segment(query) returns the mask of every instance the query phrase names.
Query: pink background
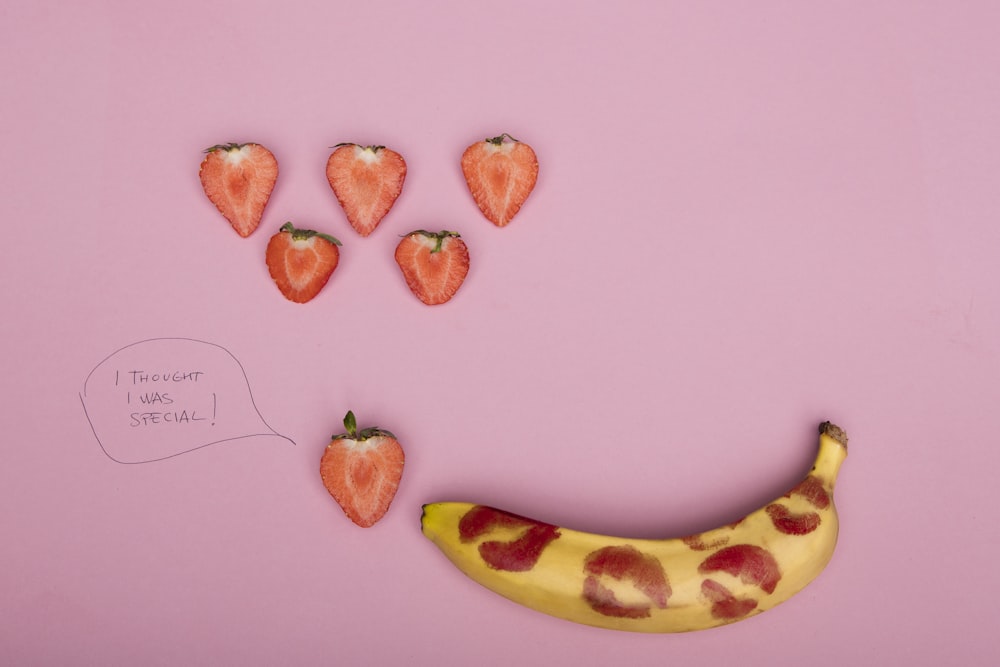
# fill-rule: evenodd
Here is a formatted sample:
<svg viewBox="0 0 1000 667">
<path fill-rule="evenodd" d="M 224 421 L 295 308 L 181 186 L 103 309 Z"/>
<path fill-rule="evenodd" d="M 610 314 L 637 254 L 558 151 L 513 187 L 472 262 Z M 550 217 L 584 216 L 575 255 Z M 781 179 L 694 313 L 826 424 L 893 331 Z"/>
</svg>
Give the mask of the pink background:
<svg viewBox="0 0 1000 667">
<path fill-rule="evenodd" d="M 464 2 L 5 2 L 0 9 L 1 218 L 7 230 L 2 264 L 3 461 L 0 465 L 0 651 L 5 662 L 25 664 L 736 664 L 744 665 L 984 664 L 996 648 L 998 518 L 995 506 L 1000 309 L 997 266 L 1000 160 L 1000 5 L 994 2 Z M 812 459 L 817 424 L 827 418 L 847 429 L 852 445 L 838 488 L 842 538 L 830 567 L 798 597 L 763 615 L 720 629 L 687 635 L 646 636 L 580 627 L 509 603 L 462 577 L 418 531 L 422 502 L 471 499 L 579 529 L 643 537 L 688 534 L 732 519 L 792 486 Z M 139 340 L 176 335 L 221 345 L 242 363 L 262 417 L 278 434 L 215 445 L 157 463 L 122 465 L 103 455 L 79 402 L 86 375 L 110 353 Z M 388 516 L 368 531 L 350 524 L 319 484 L 318 459 L 347 409 L 398 434 L 409 456 L 403 482 Z M 282 170 L 260 231 L 241 240 L 209 204 L 196 177 L 203 148 L 227 141 L 258 141 L 274 150 Z M 410 165 L 403 195 L 376 233 L 364 240 L 350 230 L 324 178 L 329 146 L 345 141 L 393 146 Z M 495 229 L 474 208 L 457 163 L 465 145 L 505 131 L 533 145 L 542 165 L 537 188 L 510 227 Z M 344 241 L 342 264 L 323 293 L 305 307 L 281 299 L 263 265 L 266 240 L 285 219 L 323 229 Z M 457 229 L 472 249 L 472 272 L 452 303 L 430 309 L 408 294 L 391 256 L 398 235 L 419 227 Z"/>
</svg>

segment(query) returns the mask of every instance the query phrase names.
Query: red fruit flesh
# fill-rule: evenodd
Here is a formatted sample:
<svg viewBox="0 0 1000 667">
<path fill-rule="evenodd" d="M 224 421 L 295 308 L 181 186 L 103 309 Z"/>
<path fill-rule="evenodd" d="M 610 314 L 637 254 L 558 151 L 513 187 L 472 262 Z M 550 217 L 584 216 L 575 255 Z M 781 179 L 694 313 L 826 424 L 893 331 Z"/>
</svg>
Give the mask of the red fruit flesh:
<svg viewBox="0 0 1000 667">
<path fill-rule="evenodd" d="M 205 193 L 241 237 L 248 237 L 259 225 L 277 178 L 278 168 L 276 159 L 269 150 L 257 143 L 220 145 L 209 148 L 200 168 L 200 177 Z"/>
<path fill-rule="evenodd" d="M 338 241 L 332 237 L 309 230 L 299 230 L 287 223 L 269 241 L 266 251 L 266 262 L 269 272 L 282 294 L 291 301 L 298 303 L 304 303 L 313 299 L 327 283 L 339 263 Z"/>
<path fill-rule="evenodd" d="M 329 157 L 326 169 L 327 178 L 352 227 L 363 237 L 370 235 L 392 207 L 401 192 L 406 173 L 406 163 L 398 152 L 379 146 L 361 146 L 353 144 L 342 144 Z"/>
<path fill-rule="evenodd" d="M 484 215 L 496 226 L 503 227 L 516 215 L 536 184 L 538 172 L 538 162 L 534 151 L 528 144 L 514 140 L 505 141 L 508 135 L 501 136 L 473 144 L 466 149 L 462 158 L 462 170 L 473 198 Z"/>
<path fill-rule="evenodd" d="M 426 305 L 437 305 L 449 301 L 463 284 L 469 269 L 469 256 L 467 246 L 457 233 L 444 231 L 435 233 L 418 230 L 407 235 L 400 241 L 395 252 L 395 259 L 401 270 L 408 287 Z"/>
<path fill-rule="evenodd" d="M 370 527 L 385 515 L 397 491 L 402 474 L 405 458 L 402 447 L 391 433 L 380 429 L 368 429 L 359 433 L 344 434 L 333 438 L 321 458 L 320 471 L 324 486 L 353 522 L 362 527 Z"/>
</svg>

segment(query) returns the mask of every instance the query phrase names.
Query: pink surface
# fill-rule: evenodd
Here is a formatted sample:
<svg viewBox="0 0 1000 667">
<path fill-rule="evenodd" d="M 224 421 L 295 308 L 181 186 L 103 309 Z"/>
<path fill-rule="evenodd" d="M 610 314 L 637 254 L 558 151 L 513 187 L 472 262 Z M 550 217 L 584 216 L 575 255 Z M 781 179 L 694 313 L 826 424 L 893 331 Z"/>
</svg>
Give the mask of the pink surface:
<svg viewBox="0 0 1000 667">
<path fill-rule="evenodd" d="M 998 526 L 995 488 L 1000 322 L 997 267 L 1000 160 L 1000 6 L 992 2 L 550 3 L 198 2 L 7 2 L 0 11 L 1 218 L 8 229 L 2 279 L 4 457 L 0 470 L 0 657 L 11 664 L 413 664 L 738 664 L 742 665 L 985 664 L 995 650 Z M 796 483 L 814 454 L 816 424 L 827 418 L 848 430 L 852 447 L 838 486 L 842 538 L 830 567 L 802 594 L 762 616 L 702 634 L 645 636 L 580 627 L 509 603 L 464 579 L 418 531 L 421 503 L 450 499 L 481 501 L 564 526 L 641 537 L 687 534 L 734 518 Z M 243 436 L 153 462 L 121 464 L 106 454 L 80 402 L 86 380 L 103 359 L 135 343 L 158 338 L 191 339 L 223 350 L 200 368 L 226 375 L 215 397 L 234 396 L 231 358 L 241 366 L 257 412 L 243 402 Z M 367 531 L 350 524 L 319 483 L 318 458 L 347 411 L 397 433 L 409 456 L 399 494 L 384 520 Z M 196 176 L 204 147 L 227 141 L 259 141 L 276 153 L 281 172 L 260 231 L 241 240 L 207 201 Z M 344 141 L 384 144 L 404 154 L 410 168 L 402 195 L 380 228 L 365 240 L 350 230 L 324 177 L 329 147 Z M 457 163 L 466 145 L 503 131 L 533 145 L 541 163 L 538 187 L 509 227 L 497 229 L 478 214 Z M 321 228 L 344 241 L 341 265 L 319 298 L 303 306 L 281 299 L 262 262 L 266 240 L 285 219 Z M 452 303 L 427 308 L 409 293 L 391 257 L 399 234 L 418 228 L 458 230 L 471 248 L 471 274 Z"/>
</svg>

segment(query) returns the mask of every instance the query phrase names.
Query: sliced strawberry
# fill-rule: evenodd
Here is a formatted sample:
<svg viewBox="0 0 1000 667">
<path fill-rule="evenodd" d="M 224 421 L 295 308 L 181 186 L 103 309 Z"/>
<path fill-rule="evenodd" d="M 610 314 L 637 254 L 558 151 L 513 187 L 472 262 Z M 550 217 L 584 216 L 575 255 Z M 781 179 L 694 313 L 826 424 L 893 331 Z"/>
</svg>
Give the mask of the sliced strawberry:
<svg viewBox="0 0 1000 667">
<path fill-rule="evenodd" d="M 258 227 L 279 173 L 277 162 L 272 153 L 260 144 L 251 143 L 241 144 L 231 143 L 208 148 L 200 169 L 200 177 L 205 193 L 241 237 L 247 237 Z"/>
<path fill-rule="evenodd" d="M 434 233 L 423 230 L 417 230 L 405 235 L 396 248 L 395 258 L 411 291 L 426 305 L 435 305 L 444 303 L 451 299 L 463 283 L 469 269 L 469 256 L 467 247 L 457 232 L 445 231 Z"/>
<path fill-rule="evenodd" d="M 284 296 L 293 302 L 304 303 L 314 298 L 325 285 L 339 263 L 339 241 L 334 237 L 311 230 L 295 228 L 291 222 L 286 222 L 269 241 L 266 250 L 266 262 L 271 276 Z"/>
<path fill-rule="evenodd" d="M 402 475 L 405 457 L 402 447 L 391 432 L 375 427 L 357 431 L 355 415 L 350 410 L 344 418 L 345 433 L 334 435 L 321 458 L 320 473 L 325 487 L 353 522 L 362 527 L 370 527 L 385 515 L 397 491 Z"/>
<path fill-rule="evenodd" d="M 466 149 L 462 157 L 462 170 L 471 193 L 478 207 L 489 220 L 499 227 L 507 225 L 519 210 L 535 186 L 538 173 L 538 163 L 534 150 L 527 144 L 516 140 L 506 134 L 473 144 Z"/>
<path fill-rule="evenodd" d="M 328 160 L 326 170 L 327 178 L 352 227 L 363 237 L 368 237 L 390 209 L 401 192 L 406 173 L 406 164 L 400 154 L 382 146 L 362 146 L 351 143 L 337 145 Z"/>
</svg>

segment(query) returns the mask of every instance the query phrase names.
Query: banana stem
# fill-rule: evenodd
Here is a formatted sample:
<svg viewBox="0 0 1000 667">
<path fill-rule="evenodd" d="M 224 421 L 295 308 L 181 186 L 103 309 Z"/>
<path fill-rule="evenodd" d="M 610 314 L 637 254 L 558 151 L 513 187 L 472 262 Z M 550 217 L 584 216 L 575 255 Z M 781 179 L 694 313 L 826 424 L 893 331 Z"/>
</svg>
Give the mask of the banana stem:
<svg viewBox="0 0 1000 667">
<path fill-rule="evenodd" d="M 812 469 L 812 473 L 822 478 L 832 490 L 841 466 L 848 453 L 848 438 L 846 432 L 837 426 L 829 422 L 825 422 L 820 425 L 820 437 L 819 450 Z"/>
</svg>

